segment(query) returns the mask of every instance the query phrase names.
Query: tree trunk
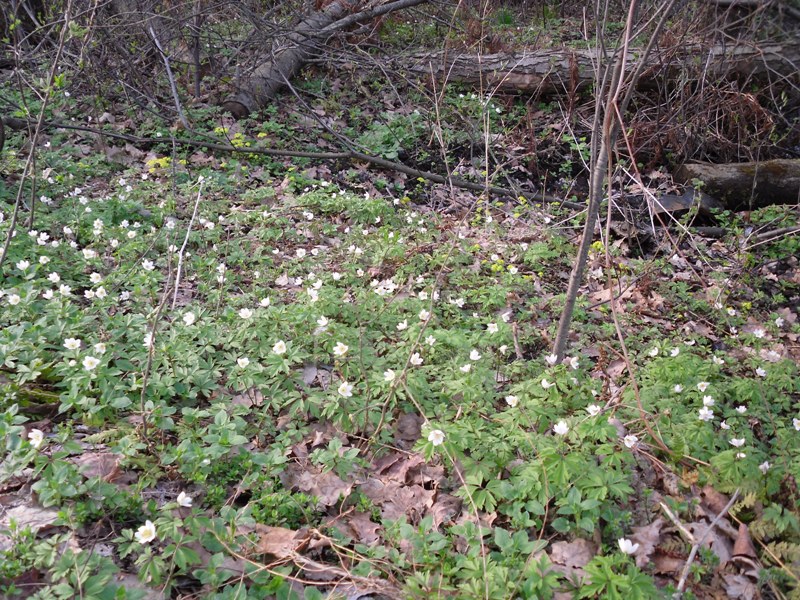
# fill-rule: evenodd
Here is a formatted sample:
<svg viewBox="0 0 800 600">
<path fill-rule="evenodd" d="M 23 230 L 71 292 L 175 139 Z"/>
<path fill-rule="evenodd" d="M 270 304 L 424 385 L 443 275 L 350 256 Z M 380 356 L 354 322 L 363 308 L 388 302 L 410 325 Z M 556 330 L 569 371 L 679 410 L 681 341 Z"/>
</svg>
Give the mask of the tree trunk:
<svg viewBox="0 0 800 600">
<path fill-rule="evenodd" d="M 290 80 L 309 59 L 317 53 L 331 34 L 322 34 L 321 31 L 347 14 L 349 6 L 347 0 L 337 0 L 321 11 L 313 14 L 301 22 L 285 40 L 276 41 L 273 47 L 284 46 L 273 51 L 273 59 L 259 66 L 240 87 L 237 93 L 223 103 L 223 107 L 236 117 L 241 118 L 262 107 Z"/>
<path fill-rule="evenodd" d="M 703 191 L 721 199 L 728 210 L 744 210 L 778 204 L 800 204 L 800 159 L 777 159 L 759 162 L 722 164 L 694 163 L 685 164 L 676 171 L 675 179 L 690 185 L 694 179 L 704 182 Z"/>
<path fill-rule="evenodd" d="M 571 93 L 590 88 L 595 82 L 595 67 L 598 61 L 595 49 L 563 49 L 491 54 L 481 56 L 451 51 L 441 51 L 417 55 L 403 59 L 406 70 L 436 79 L 494 88 L 504 91 L 552 94 Z M 799 80 L 797 65 L 800 60 L 800 41 L 795 40 L 781 43 L 765 44 L 759 47 L 726 46 L 666 48 L 652 53 L 639 80 L 639 87 L 651 87 L 657 82 L 685 75 L 689 69 L 696 71 L 708 82 L 718 78 L 760 78 L 784 76 Z M 631 50 L 627 60 L 632 69 L 638 64 L 640 51 Z"/>
<path fill-rule="evenodd" d="M 237 92 L 223 103 L 223 107 L 237 118 L 245 117 L 251 112 L 265 106 L 277 93 L 304 65 L 308 60 L 318 54 L 324 45 L 335 33 L 353 25 L 371 20 L 394 11 L 421 4 L 428 0 L 393 0 L 362 10 L 351 1 L 337 0 L 321 11 L 313 14 L 301 22 L 284 40 L 276 41 L 273 45 L 274 50 L 268 61 L 260 65 L 239 88 Z"/>
</svg>

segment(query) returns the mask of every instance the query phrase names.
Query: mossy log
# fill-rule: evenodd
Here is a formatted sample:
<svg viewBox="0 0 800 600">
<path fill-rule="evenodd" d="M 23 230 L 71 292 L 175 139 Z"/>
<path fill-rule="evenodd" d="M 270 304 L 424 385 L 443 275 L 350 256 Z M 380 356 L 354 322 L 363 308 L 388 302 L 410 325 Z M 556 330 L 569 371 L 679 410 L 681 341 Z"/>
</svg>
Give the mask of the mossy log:
<svg viewBox="0 0 800 600">
<path fill-rule="evenodd" d="M 716 164 L 706 163 L 688 163 L 680 167 L 674 174 L 675 179 L 683 183 L 692 184 L 696 181 L 702 182 L 703 190 L 723 202 L 726 208 L 733 210 L 745 210 L 778 204 L 800 204 L 800 159 L 777 159 L 757 162 Z"/>
</svg>

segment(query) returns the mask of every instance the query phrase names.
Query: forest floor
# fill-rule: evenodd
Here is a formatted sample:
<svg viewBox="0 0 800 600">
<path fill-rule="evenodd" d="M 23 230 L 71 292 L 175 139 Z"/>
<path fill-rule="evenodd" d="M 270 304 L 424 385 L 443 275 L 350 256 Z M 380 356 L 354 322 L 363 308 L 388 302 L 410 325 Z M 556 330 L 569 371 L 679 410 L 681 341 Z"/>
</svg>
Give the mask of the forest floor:
<svg viewBox="0 0 800 600">
<path fill-rule="evenodd" d="M 154 118 L 132 119 L 126 109 L 102 115 L 106 130 L 146 137 L 146 144 L 116 142 L 66 128 L 51 128 L 38 139 L 35 204 L 25 201 L 2 270 L 0 300 L 0 595 L 4 598 L 619 598 L 730 598 L 797 598 L 800 575 L 800 322 L 800 245 L 797 208 L 776 206 L 745 213 L 629 215 L 627 227 L 613 196 L 614 224 L 598 230 L 563 362 L 550 354 L 585 214 L 559 205 L 484 196 L 361 164 L 253 154 L 259 147 L 326 152 L 335 146 L 329 131 L 341 131 L 378 156 L 430 168 L 446 162 L 461 176 L 480 183 L 490 170 L 548 184 L 548 191 L 579 202 L 589 141 L 572 133 L 558 104 L 479 95 L 453 87 L 443 94 L 435 118 L 412 94 L 404 104 L 370 81 L 309 78 L 297 86 L 310 104 L 284 99 L 260 117 L 237 123 L 214 111 L 190 110 L 193 121 L 240 151 L 216 153 L 170 142 L 183 134 Z M 0 237 L 10 236 L 14 198 L 25 166 L 26 138 L 14 133 L 0 159 Z M 52 117 L 66 122 L 79 103 L 74 94 L 55 99 Z M 651 193 L 677 189 L 657 166 L 646 174 Z M 539 140 L 539 163 L 520 142 L 532 134 Z M 640 194 L 641 181 L 623 191 Z"/>
</svg>

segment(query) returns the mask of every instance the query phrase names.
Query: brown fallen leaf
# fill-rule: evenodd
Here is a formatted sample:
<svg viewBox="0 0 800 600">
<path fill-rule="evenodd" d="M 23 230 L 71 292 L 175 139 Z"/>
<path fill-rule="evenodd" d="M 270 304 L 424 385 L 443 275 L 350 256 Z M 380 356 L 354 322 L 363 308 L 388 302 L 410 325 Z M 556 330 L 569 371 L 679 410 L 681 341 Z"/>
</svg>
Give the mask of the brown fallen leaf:
<svg viewBox="0 0 800 600">
<path fill-rule="evenodd" d="M 722 576 L 725 583 L 725 590 L 730 600 L 755 600 L 762 597 L 756 585 L 750 579 L 743 575 L 733 574 L 725 574 Z"/>
<path fill-rule="evenodd" d="M 654 565 L 654 572 L 658 574 L 672 574 L 681 572 L 685 564 L 685 560 L 674 556 L 658 553 L 651 559 Z"/>
<path fill-rule="evenodd" d="M 733 550 L 734 556 L 745 556 L 756 560 L 757 556 L 747 525 L 742 522 L 739 527 L 738 534 Z"/>
<path fill-rule="evenodd" d="M 281 527 L 272 527 L 257 523 L 255 528 L 258 538 L 254 551 L 258 554 L 267 554 L 279 558 L 287 558 L 297 551 L 308 539 L 308 533 L 304 530 L 297 531 Z"/>
<path fill-rule="evenodd" d="M 73 457 L 68 460 L 78 467 L 79 472 L 85 477 L 90 479 L 96 477 L 108 482 L 115 482 L 122 474 L 119 468 L 120 455 L 104 451 L 102 452 L 87 452 L 79 456 Z"/>
<path fill-rule="evenodd" d="M 378 533 L 381 529 L 381 525 L 374 523 L 371 519 L 370 514 L 362 512 L 355 512 L 348 516 L 347 523 L 355 535 L 355 539 L 361 543 L 369 546 L 377 543 L 380 538 Z"/>
<path fill-rule="evenodd" d="M 552 544 L 549 555 L 553 568 L 558 571 L 569 577 L 576 574 L 582 578 L 585 574 L 583 569 L 592 559 L 596 555 L 597 549 L 596 545 L 590 541 L 582 538 L 578 538 L 570 542 L 563 541 Z"/>
<path fill-rule="evenodd" d="M 695 540 L 699 540 L 705 536 L 703 546 L 712 550 L 718 556 L 721 566 L 729 561 L 732 555 L 732 545 L 728 538 L 719 532 L 716 527 L 706 534 L 709 527 L 708 523 L 702 522 L 694 522 L 686 525 L 686 529 L 693 535 Z"/>
<path fill-rule="evenodd" d="M 641 568 L 647 565 L 653 552 L 661 539 L 661 532 L 664 522 L 662 518 L 658 517 L 650 524 L 646 526 L 634 527 L 631 537 L 632 541 L 639 544 L 639 547 L 635 553 L 635 557 L 636 565 Z"/>
</svg>

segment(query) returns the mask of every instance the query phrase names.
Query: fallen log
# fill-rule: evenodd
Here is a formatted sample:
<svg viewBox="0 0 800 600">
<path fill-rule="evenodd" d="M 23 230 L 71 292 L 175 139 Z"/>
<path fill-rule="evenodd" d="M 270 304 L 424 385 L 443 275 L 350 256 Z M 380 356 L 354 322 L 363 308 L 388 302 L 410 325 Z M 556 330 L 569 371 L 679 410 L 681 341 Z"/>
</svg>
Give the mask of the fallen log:
<svg viewBox="0 0 800 600">
<path fill-rule="evenodd" d="M 599 62 L 596 49 L 559 49 L 476 55 L 462 52 L 442 51 L 415 55 L 399 59 L 408 72 L 437 80 L 483 86 L 507 92 L 523 92 L 547 94 L 573 93 L 587 89 L 594 85 L 596 78 L 595 70 Z M 796 66 L 800 58 L 800 40 L 785 41 L 757 46 L 691 46 L 671 47 L 653 50 L 639 79 L 639 87 L 648 88 L 663 80 L 682 80 L 693 70 L 707 82 L 718 78 L 765 79 L 770 76 L 800 80 Z M 628 52 L 628 68 L 634 71 L 640 60 L 640 51 L 634 49 Z"/>
<path fill-rule="evenodd" d="M 347 0 L 336 0 L 320 11 L 312 14 L 301 22 L 285 38 L 274 43 L 272 48 L 279 48 L 246 79 L 240 84 L 236 93 L 223 102 L 222 107 L 237 118 L 242 118 L 254 111 L 264 107 L 297 73 L 309 60 L 321 52 L 326 42 L 337 32 L 359 23 L 367 22 L 390 12 L 421 4 L 428 0 L 396 0 L 380 4 L 364 10 L 354 9 L 354 3 Z"/>
<path fill-rule="evenodd" d="M 728 210 L 745 210 L 778 204 L 800 204 L 800 159 L 777 159 L 758 162 L 720 164 L 700 163 L 688 163 L 678 168 L 674 174 L 676 181 L 691 185 L 695 180 L 703 182 L 703 190 L 722 201 Z"/>
</svg>

